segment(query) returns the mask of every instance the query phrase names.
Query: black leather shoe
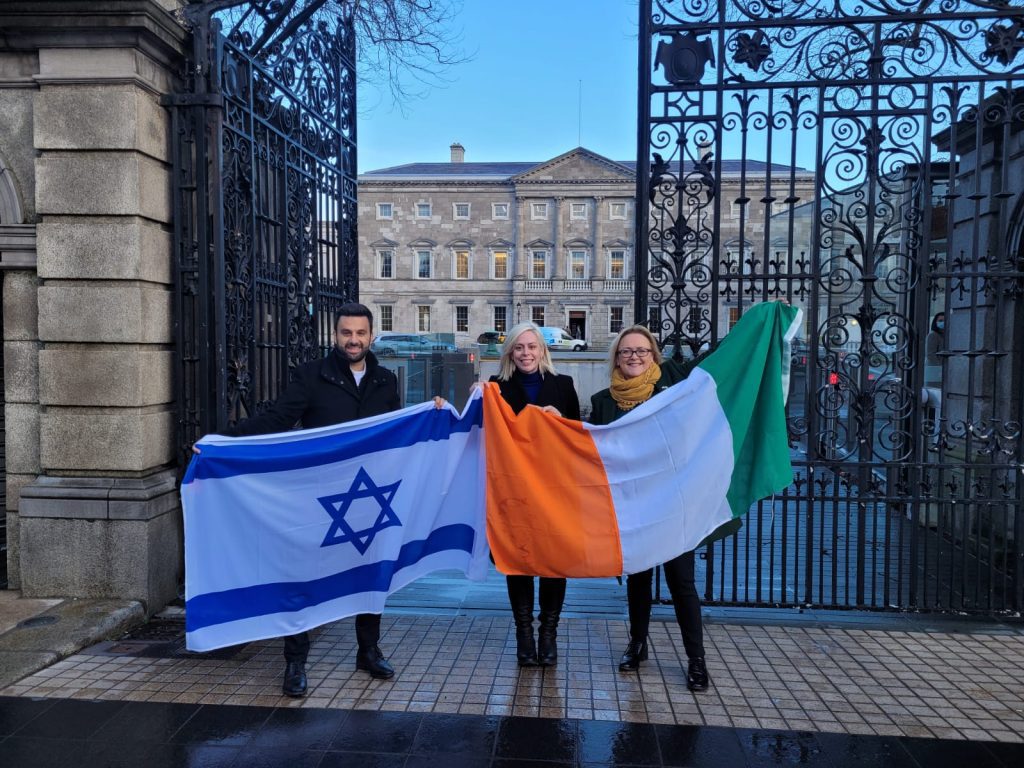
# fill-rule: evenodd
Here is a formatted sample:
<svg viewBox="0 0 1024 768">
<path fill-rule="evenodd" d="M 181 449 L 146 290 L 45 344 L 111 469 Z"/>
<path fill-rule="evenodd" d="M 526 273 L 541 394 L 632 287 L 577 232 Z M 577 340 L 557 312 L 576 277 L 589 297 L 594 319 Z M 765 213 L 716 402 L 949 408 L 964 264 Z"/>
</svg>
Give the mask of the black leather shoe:
<svg viewBox="0 0 1024 768">
<path fill-rule="evenodd" d="M 356 661 L 356 669 L 366 671 L 375 679 L 389 679 L 394 676 L 396 670 L 387 662 L 378 646 L 372 646 L 370 649 L 358 651 Z"/>
<path fill-rule="evenodd" d="M 620 660 L 619 667 L 620 671 L 638 671 L 641 661 L 646 661 L 648 658 L 648 650 L 647 639 L 641 640 L 631 640 Z"/>
<path fill-rule="evenodd" d="M 704 657 L 694 658 L 689 660 L 687 679 L 687 686 L 690 691 L 704 691 L 708 689 L 710 680 L 705 663 Z"/>
<path fill-rule="evenodd" d="M 295 698 L 302 697 L 307 693 L 307 679 L 304 663 L 295 661 L 287 661 L 282 687 L 282 691 L 284 695 Z"/>
</svg>

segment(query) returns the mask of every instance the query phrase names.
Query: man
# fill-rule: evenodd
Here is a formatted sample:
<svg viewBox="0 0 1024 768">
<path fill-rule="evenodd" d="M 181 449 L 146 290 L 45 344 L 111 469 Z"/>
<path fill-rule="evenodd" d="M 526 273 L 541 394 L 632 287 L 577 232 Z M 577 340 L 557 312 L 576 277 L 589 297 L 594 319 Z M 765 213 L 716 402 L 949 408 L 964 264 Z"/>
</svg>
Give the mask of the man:
<svg viewBox="0 0 1024 768">
<path fill-rule="evenodd" d="M 342 306 L 335 315 L 335 345 L 326 357 L 306 363 L 295 370 L 290 384 L 273 405 L 262 414 L 243 420 L 223 433 L 230 436 L 244 436 L 288 431 L 298 424 L 307 429 L 332 425 L 400 409 L 400 400 L 396 375 L 381 366 L 369 348 L 373 338 L 371 311 L 362 304 L 350 303 Z M 380 614 L 358 614 L 355 619 L 358 648 L 356 667 L 379 679 L 392 678 L 394 671 L 377 646 L 380 632 Z M 282 691 L 286 696 L 303 697 L 308 689 L 305 667 L 310 645 L 309 632 L 284 637 L 284 655 L 286 662 Z"/>
</svg>

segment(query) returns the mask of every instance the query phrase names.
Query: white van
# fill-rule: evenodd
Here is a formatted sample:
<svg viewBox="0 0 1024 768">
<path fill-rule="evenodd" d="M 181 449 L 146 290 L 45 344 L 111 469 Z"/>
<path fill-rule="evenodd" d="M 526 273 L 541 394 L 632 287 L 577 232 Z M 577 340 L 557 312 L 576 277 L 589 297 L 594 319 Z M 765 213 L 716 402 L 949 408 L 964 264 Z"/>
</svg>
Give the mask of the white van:
<svg viewBox="0 0 1024 768">
<path fill-rule="evenodd" d="M 546 344 L 550 349 L 557 350 L 562 350 L 583 351 L 587 349 L 587 342 L 573 337 L 564 329 L 556 327 L 541 327 L 540 329 Z"/>
</svg>

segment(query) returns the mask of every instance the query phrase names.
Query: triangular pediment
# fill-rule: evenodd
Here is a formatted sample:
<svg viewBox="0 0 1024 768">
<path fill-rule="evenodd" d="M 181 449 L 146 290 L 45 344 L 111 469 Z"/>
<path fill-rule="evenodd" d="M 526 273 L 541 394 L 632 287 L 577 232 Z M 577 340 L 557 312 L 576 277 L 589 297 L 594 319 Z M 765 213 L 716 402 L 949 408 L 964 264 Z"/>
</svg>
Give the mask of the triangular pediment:
<svg viewBox="0 0 1024 768">
<path fill-rule="evenodd" d="M 623 248 L 632 246 L 630 243 L 620 238 L 615 238 L 617 239 L 610 240 L 603 243 L 603 247 L 608 248 Z"/>
<path fill-rule="evenodd" d="M 486 247 L 491 248 L 512 248 L 515 244 L 511 242 L 502 238 L 498 238 L 486 244 Z"/>
<path fill-rule="evenodd" d="M 445 247 L 452 248 L 471 248 L 475 246 L 474 241 L 464 238 L 457 238 L 446 243 Z"/>
<path fill-rule="evenodd" d="M 553 243 L 542 239 L 536 239 L 525 244 L 527 248 L 549 248 L 553 247 Z"/>
<path fill-rule="evenodd" d="M 396 242 L 386 238 L 382 238 L 370 243 L 370 248 L 394 248 L 400 245 Z"/>
<path fill-rule="evenodd" d="M 533 183 L 567 181 L 572 182 L 617 180 L 626 181 L 635 181 L 635 174 L 628 168 L 582 147 L 578 147 L 553 159 L 538 165 L 512 178 L 513 183 Z"/>
</svg>

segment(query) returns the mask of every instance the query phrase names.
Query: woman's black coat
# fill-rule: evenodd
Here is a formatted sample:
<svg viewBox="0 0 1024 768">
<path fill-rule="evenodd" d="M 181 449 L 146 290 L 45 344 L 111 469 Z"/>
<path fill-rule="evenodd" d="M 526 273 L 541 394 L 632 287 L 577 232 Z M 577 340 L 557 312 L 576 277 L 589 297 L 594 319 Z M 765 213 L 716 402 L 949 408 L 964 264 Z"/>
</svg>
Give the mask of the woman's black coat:
<svg viewBox="0 0 1024 768">
<path fill-rule="evenodd" d="M 580 410 L 579 401 L 572 377 L 561 374 L 543 374 L 541 387 L 537 399 L 533 404 L 541 407 L 550 405 L 556 408 L 563 417 L 580 421 Z M 503 398 L 517 414 L 530 403 L 522 382 L 522 374 L 516 369 L 508 381 L 501 381 L 495 376 L 490 377 L 490 381 L 498 383 Z"/>
</svg>

